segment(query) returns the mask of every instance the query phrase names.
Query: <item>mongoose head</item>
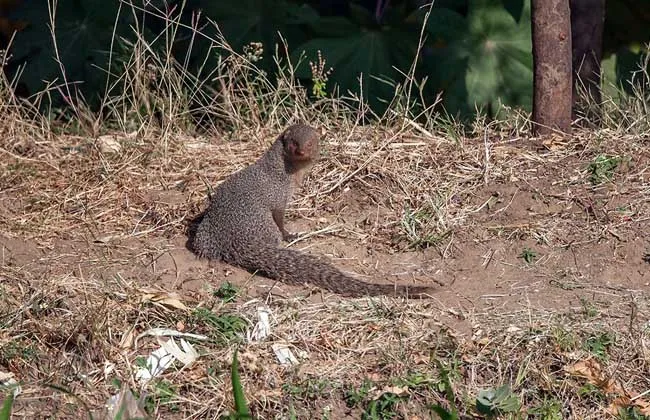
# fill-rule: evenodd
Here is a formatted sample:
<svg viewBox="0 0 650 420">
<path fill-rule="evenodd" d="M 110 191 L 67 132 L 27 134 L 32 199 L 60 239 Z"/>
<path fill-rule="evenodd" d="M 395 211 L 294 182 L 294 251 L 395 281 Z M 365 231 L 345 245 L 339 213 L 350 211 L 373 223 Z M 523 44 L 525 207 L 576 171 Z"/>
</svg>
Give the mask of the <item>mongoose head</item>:
<svg viewBox="0 0 650 420">
<path fill-rule="evenodd" d="M 320 133 L 315 129 L 309 126 L 302 124 L 297 124 L 289 127 L 280 135 L 283 145 L 285 160 L 294 166 L 305 166 L 310 164 L 319 158 L 319 147 Z"/>
</svg>

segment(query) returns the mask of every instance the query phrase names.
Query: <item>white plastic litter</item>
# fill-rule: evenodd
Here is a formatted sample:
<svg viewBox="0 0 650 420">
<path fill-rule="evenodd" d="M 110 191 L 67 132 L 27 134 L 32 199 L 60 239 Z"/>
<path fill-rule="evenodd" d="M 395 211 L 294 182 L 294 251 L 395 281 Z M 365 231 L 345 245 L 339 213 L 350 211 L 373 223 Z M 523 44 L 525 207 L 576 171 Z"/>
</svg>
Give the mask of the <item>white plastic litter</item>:
<svg viewBox="0 0 650 420">
<path fill-rule="evenodd" d="M 110 376 L 115 369 L 116 367 L 114 363 L 107 361 L 105 361 L 104 364 L 104 370 L 103 368 L 104 377 L 107 378 Z"/>
<path fill-rule="evenodd" d="M 180 332 L 176 330 L 164 328 L 152 328 L 140 334 L 134 339 L 134 345 L 137 349 L 137 344 L 139 339 L 145 336 L 166 337 L 181 337 L 190 338 L 198 340 L 206 340 L 209 338 L 207 336 L 189 333 Z"/>
<path fill-rule="evenodd" d="M 186 366 L 195 361 L 199 355 L 190 343 L 181 338 L 180 342 L 182 349 L 176 344 L 174 338 L 170 338 L 169 340 L 161 344 L 161 347 L 153 351 L 147 359 L 145 366 L 139 369 L 136 373 L 135 378 L 142 383 L 146 383 L 153 378 L 159 375 L 172 365 L 175 360 L 179 360 Z"/>
<path fill-rule="evenodd" d="M 249 342 L 254 341 L 260 341 L 264 339 L 270 335 L 271 329 L 269 320 L 269 316 L 271 313 L 270 309 L 266 307 L 257 307 L 258 320 L 251 333 L 250 329 L 247 333 L 247 339 Z"/>
<path fill-rule="evenodd" d="M 9 389 L 13 388 L 13 394 L 14 398 L 18 396 L 22 391 L 20 386 L 14 377 L 14 374 L 10 372 L 4 372 L 0 371 L 0 385 L 4 388 L 9 388 Z"/>
<path fill-rule="evenodd" d="M 287 366 L 294 365 L 299 363 L 297 359 L 293 354 L 289 348 L 287 344 L 280 343 L 276 343 L 271 346 L 279 362 L 283 366 Z"/>
<path fill-rule="evenodd" d="M 114 420 L 118 418 L 125 419 L 147 419 L 148 417 L 144 409 L 144 401 L 146 396 L 146 392 L 141 393 L 140 399 L 136 399 L 132 392 L 124 384 L 120 392 L 110 397 L 106 403 L 104 411 L 100 417 L 101 420 Z"/>
<path fill-rule="evenodd" d="M 183 339 L 180 339 L 180 342 L 182 349 L 177 345 L 173 338 L 170 339 L 161 346 L 164 348 L 185 366 L 186 366 L 194 362 L 199 356 L 198 352 L 194 349 L 192 345 Z"/>
</svg>

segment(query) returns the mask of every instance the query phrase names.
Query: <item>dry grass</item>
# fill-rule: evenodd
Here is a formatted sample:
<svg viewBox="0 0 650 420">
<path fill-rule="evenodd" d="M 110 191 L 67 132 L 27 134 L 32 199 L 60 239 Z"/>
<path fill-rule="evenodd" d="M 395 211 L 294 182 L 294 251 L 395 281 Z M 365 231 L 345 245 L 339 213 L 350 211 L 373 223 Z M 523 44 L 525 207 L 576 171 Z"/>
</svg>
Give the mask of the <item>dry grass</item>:
<svg viewBox="0 0 650 420">
<path fill-rule="evenodd" d="M 474 279 L 479 297 L 467 298 L 462 290 L 426 301 L 404 301 L 387 298 L 347 300 L 296 296 L 242 294 L 227 304 L 208 287 L 187 291 L 177 273 L 172 283 L 160 283 L 162 258 L 183 239 L 187 221 L 202 208 L 208 186 L 253 161 L 285 125 L 302 119 L 327 130 L 324 154 L 292 207 L 291 215 L 322 227 L 320 237 L 341 236 L 343 241 L 392 254 L 431 247 L 443 262 L 458 257 L 472 244 L 500 240 L 516 246 L 521 237 L 555 250 L 635 239 L 646 233 L 650 209 L 650 138 L 641 121 L 648 118 L 642 91 L 602 129 L 578 132 L 571 140 L 529 138 L 527 118 L 512 112 L 506 121 L 488 122 L 480 118 L 468 129 L 436 113 L 437 108 L 407 103 L 399 95 L 413 86 L 398 87 L 394 105 L 378 122 L 362 125 L 370 113 L 360 101 L 329 98 L 311 103 L 287 66 L 274 84 L 255 68 L 256 49 L 237 54 L 220 38 L 214 45 L 231 53 L 211 73 L 222 85 L 218 92 L 211 91 L 168 55 L 158 56 L 144 38 L 136 37 L 129 55 L 106 90 L 105 114 L 95 115 L 80 105 L 76 109 L 81 134 L 53 134 L 52 123 L 12 95 L 8 80 L 0 83 L 0 236 L 3 242 L 0 281 L 0 372 L 12 372 L 23 386 L 14 408 L 15 418 L 70 418 L 98 411 L 123 383 L 147 397 L 147 407 L 159 418 L 215 418 L 232 409 L 229 370 L 233 349 L 239 345 L 244 390 L 257 418 L 361 417 L 364 412 L 372 418 L 429 418 L 432 404 L 448 405 L 438 360 L 446 366 L 461 415 L 478 415 L 474 404 L 479 391 L 508 384 L 522 407 L 519 414 L 547 418 L 603 418 L 611 404 L 647 404 L 650 387 L 650 332 L 647 285 L 626 287 L 624 280 L 595 284 L 572 268 L 550 263 L 555 251 L 519 273 L 585 291 L 581 304 L 539 305 L 531 289 L 522 289 L 527 303 L 517 307 L 487 303 L 495 299 L 485 273 Z M 143 388 L 133 377 L 139 361 L 159 345 L 154 337 L 134 338 L 153 328 L 169 328 L 208 336 L 208 341 L 192 341 L 202 356 L 188 368 L 173 368 Z M 257 322 L 257 307 L 270 308 L 272 333 L 264 341 L 248 341 L 244 338 Z M 553 203 L 555 211 L 515 213 L 519 190 Z M 599 156 L 622 157 L 616 168 L 601 173 L 616 173 L 616 180 L 593 179 Z M 188 310 L 153 302 L 148 289 L 163 285 L 162 296 L 176 291 Z M 301 362 L 295 366 L 280 366 L 271 347 L 286 343 Z M 199 131 L 192 113 L 198 110 L 213 118 L 207 131 Z M 215 273 L 204 266 L 193 278 L 209 284 Z M 485 194 L 504 185 L 515 192 L 504 197 Z M 555 300 L 564 300 L 566 290 L 554 289 Z M 593 368 L 582 378 L 575 373 L 587 365 Z M 499 415 L 516 419 L 516 412 L 504 410 Z M 119 95 L 114 92 L 122 85 L 130 88 Z"/>
</svg>

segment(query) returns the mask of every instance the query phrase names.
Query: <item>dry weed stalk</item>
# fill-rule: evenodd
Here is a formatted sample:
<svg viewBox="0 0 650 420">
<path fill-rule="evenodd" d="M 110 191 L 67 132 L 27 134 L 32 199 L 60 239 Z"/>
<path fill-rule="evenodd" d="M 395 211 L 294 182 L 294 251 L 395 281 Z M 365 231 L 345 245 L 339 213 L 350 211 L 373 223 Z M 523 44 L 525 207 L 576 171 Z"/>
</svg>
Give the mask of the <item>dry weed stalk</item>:
<svg viewBox="0 0 650 420">
<path fill-rule="evenodd" d="M 157 282 L 159 260 L 178 245 L 169 240 L 182 237 L 185 221 L 205 203 L 205 180 L 212 184 L 254 160 L 286 123 L 301 119 L 326 128 L 325 158 L 318 164 L 292 210 L 306 218 L 325 217 L 335 228 L 319 230 L 324 235 L 335 231 L 355 241 L 396 252 L 411 245 L 435 247 L 445 259 L 459 250 L 458 236 L 479 228 L 488 238 L 529 236 L 557 247 L 574 246 L 579 239 L 594 243 L 612 235 L 623 235 L 648 221 L 650 191 L 646 92 L 641 89 L 609 115 L 602 130 L 579 132 L 570 142 L 530 148 L 528 116 L 503 108 L 507 121 L 479 120 L 469 128 L 422 101 L 416 104 L 409 94 L 420 88 L 410 72 L 382 121 L 367 123 L 372 114 L 360 98 L 351 93 L 310 102 L 281 51 L 276 51 L 277 80 L 272 81 L 254 64 L 260 48 L 236 53 L 220 35 L 213 39 L 201 73 L 220 82 L 216 91 L 172 56 L 170 47 L 183 24 L 177 17 L 147 11 L 167 22 L 161 38 L 148 41 L 136 26 L 135 38 L 118 55 L 116 39 L 102 111 L 92 115 L 68 83 L 54 82 L 34 98 L 41 105 L 53 91 L 69 91 L 76 102 L 77 122 L 86 121 L 85 135 L 52 133 L 52 122 L 13 94 L 13 84 L 0 75 L 0 234 L 7 247 L 18 242 L 32 260 L 3 251 L 0 272 L 0 369 L 19 373 L 26 396 L 21 412 L 27 417 L 48 411 L 60 418 L 78 418 L 83 409 L 70 395 L 96 409 L 117 391 L 111 381 L 118 378 L 137 390 L 132 378 L 136 358 L 156 348 L 157 342 L 146 339 L 137 349 L 130 345 L 133 334 L 161 326 L 214 335 L 196 366 L 166 374 L 161 383 L 175 390 L 170 398 L 157 384 L 148 388 L 155 409 L 167 418 L 206 418 L 219 416 L 232 406 L 226 373 L 235 339 L 223 342 L 210 316 L 230 315 L 252 325 L 259 304 L 273 309 L 273 336 L 261 343 L 247 343 L 240 357 L 246 392 L 260 419 L 288 413 L 291 402 L 302 414 L 323 405 L 342 404 L 347 391 L 360 389 L 364 377 L 373 379 L 377 391 L 410 381 L 408 408 L 424 411 L 429 404 L 444 400 L 433 358 L 445 361 L 452 369 L 456 395 L 474 395 L 481 389 L 512 382 L 522 400 L 531 406 L 547 398 L 569 407 L 576 418 L 594 418 L 595 397 L 575 397 L 583 383 L 561 372 L 562 366 L 589 356 L 579 342 L 606 334 L 617 334 L 610 351 L 618 359 L 606 367 L 608 373 L 625 379 L 627 388 L 639 393 L 649 388 L 648 299 L 641 291 L 606 288 L 608 302 L 597 308 L 603 316 L 586 318 L 578 308 L 567 308 L 564 313 L 537 308 L 534 302 L 519 310 L 480 309 L 465 302 L 451 308 L 440 301 L 404 302 L 390 299 L 328 300 L 318 303 L 302 297 L 285 298 L 270 294 L 266 299 L 224 303 L 211 292 L 199 291 L 182 296 L 191 312 L 174 311 L 142 300 L 143 288 Z M 482 217 L 493 201 L 489 188 L 500 182 L 535 190 L 539 178 L 552 171 L 555 190 L 534 192 L 571 212 L 536 215 L 536 223 L 496 224 Z M 588 185 L 588 164 L 602 152 L 636 159 L 616 183 Z M 269 346 L 280 342 L 309 355 L 309 361 L 296 368 L 281 368 Z M 235 130 L 233 142 L 198 137 L 193 112 L 208 114 L 212 132 L 225 137 Z M 616 213 L 588 205 L 595 193 L 599 199 L 626 197 L 627 211 Z M 113 133 L 123 149 L 117 153 L 103 151 L 93 136 L 105 132 Z M 205 36 L 198 19 L 189 26 L 191 38 Z M 209 285 L 217 273 L 205 268 L 197 279 Z M 516 198 L 516 192 L 504 200 L 503 213 Z M 347 201 L 352 190 L 362 202 Z M 317 391 L 324 380 L 329 394 Z M 462 323 L 469 331 L 454 331 Z M 66 393 L 49 385 L 65 386 Z"/>
</svg>

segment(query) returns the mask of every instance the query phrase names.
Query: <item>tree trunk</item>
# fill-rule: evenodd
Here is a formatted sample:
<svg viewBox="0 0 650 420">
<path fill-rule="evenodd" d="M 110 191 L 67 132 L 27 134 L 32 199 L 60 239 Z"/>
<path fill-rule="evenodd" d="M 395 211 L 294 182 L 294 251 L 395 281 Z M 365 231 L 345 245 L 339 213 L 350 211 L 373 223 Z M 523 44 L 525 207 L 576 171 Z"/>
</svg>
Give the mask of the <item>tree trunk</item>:
<svg viewBox="0 0 650 420">
<path fill-rule="evenodd" d="M 533 87 L 534 91 L 533 102 L 533 128 L 535 135 L 544 135 L 558 131 L 569 134 L 571 127 L 572 97 L 572 89 L 571 34 L 569 0 L 532 0 L 532 33 L 534 76 Z"/>
<path fill-rule="evenodd" d="M 570 0 L 573 62 L 573 118 L 586 118 L 586 120 L 597 124 L 600 119 L 601 87 L 601 64 L 603 45 L 603 37 L 605 14 L 605 0 Z"/>
</svg>

